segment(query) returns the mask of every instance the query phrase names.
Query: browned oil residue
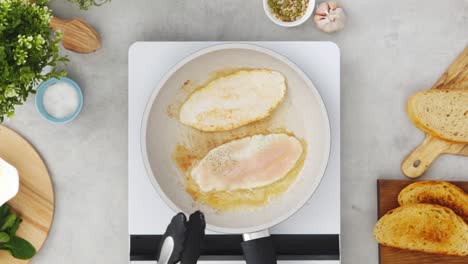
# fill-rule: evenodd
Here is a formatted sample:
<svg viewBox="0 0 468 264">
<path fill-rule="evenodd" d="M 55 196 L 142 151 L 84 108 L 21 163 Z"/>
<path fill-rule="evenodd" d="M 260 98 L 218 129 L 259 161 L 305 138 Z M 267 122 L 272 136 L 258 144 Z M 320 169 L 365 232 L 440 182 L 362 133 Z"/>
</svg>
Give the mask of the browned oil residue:
<svg viewBox="0 0 468 264">
<path fill-rule="evenodd" d="M 185 172 L 189 171 L 189 170 L 194 164 L 197 160 L 201 159 L 202 158 L 192 154 L 192 151 L 181 145 L 177 145 L 175 150 L 173 154 L 173 160 L 175 161 L 178 168 Z"/>
<path fill-rule="evenodd" d="M 166 109 L 166 112 L 169 117 L 173 119 L 178 119 L 179 115 L 180 109 L 182 105 L 193 91 L 195 91 L 198 87 L 198 85 L 192 81 L 188 80 L 186 80 L 181 87 L 177 93 L 175 98 L 174 101 L 169 104 Z"/>
</svg>

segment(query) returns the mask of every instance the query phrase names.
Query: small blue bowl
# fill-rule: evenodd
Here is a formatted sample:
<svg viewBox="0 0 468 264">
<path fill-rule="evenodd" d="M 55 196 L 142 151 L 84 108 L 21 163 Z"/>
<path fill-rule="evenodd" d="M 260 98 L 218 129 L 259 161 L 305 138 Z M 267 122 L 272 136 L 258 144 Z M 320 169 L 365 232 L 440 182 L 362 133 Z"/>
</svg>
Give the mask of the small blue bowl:
<svg viewBox="0 0 468 264">
<path fill-rule="evenodd" d="M 60 124 L 68 123 L 77 117 L 81 111 L 83 103 L 83 97 L 82 92 L 80 88 L 74 81 L 70 79 L 65 77 L 61 77 L 60 79 L 54 78 L 49 79 L 45 81 L 39 85 L 36 91 L 36 97 L 35 99 L 36 107 L 41 116 L 48 121 L 53 123 Z M 75 112 L 69 116 L 64 118 L 59 119 L 52 116 L 46 111 L 43 102 L 43 97 L 46 90 L 51 86 L 55 84 L 61 82 L 65 82 L 72 86 L 76 91 L 78 95 L 78 106 Z"/>
</svg>

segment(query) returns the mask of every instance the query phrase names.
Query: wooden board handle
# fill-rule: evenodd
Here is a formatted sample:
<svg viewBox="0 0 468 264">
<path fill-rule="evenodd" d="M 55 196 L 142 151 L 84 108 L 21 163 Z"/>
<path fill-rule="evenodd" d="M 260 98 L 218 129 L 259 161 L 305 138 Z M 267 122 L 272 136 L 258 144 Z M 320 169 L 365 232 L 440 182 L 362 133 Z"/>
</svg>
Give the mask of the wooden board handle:
<svg viewBox="0 0 468 264">
<path fill-rule="evenodd" d="M 88 23 L 83 20 L 78 18 L 70 19 L 60 19 L 56 17 L 53 17 L 49 25 L 54 31 L 60 30 L 63 34 L 62 41 L 63 47 L 69 50 L 80 53 L 91 53 L 95 51 L 101 47 L 100 38 L 98 33 Z"/>
<path fill-rule="evenodd" d="M 416 178 L 420 176 L 429 168 L 432 163 L 437 157 L 445 152 L 446 142 L 431 136 L 427 136 L 423 143 L 415 149 L 406 157 L 401 166 L 403 173 L 407 176 L 411 178 Z"/>
<path fill-rule="evenodd" d="M 50 21 L 49 27 L 55 31 L 59 30 L 63 31 L 63 29 L 67 23 L 67 21 L 65 20 L 60 19 L 56 17 L 52 17 L 51 22 Z"/>
</svg>

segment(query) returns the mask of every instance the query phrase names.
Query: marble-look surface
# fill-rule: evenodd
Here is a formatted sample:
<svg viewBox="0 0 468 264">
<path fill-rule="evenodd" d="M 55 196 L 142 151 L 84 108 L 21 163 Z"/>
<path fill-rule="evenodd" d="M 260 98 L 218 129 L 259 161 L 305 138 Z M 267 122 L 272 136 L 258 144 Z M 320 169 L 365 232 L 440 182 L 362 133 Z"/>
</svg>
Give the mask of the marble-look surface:
<svg viewBox="0 0 468 264">
<path fill-rule="evenodd" d="M 65 125 L 52 125 L 43 120 L 35 110 L 33 97 L 17 111 L 16 117 L 5 124 L 18 131 L 33 143 L 45 160 L 53 177 L 56 195 L 56 211 L 54 224 L 48 241 L 32 263 L 38 264 L 127 263 L 128 256 L 127 215 L 127 49 L 134 41 L 195 40 L 329 40 L 337 43 L 342 51 L 342 197 L 343 263 L 377 263 L 377 246 L 372 237 L 371 231 L 376 219 L 376 178 L 405 179 L 400 170 L 400 163 L 406 154 L 423 139 L 423 134 L 412 126 L 404 111 L 405 101 L 409 95 L 419 89 L 429 88 L 457 55 L 468 43 L 468 0 L 441 1 L 395 0 L 391 1 L 341 0 L 349 17 L 345 31 L 331 35 L 319 32 L 311 20 L 300 27 L 289 29 L 276 26 L 264 14 L 261 1 L 243 0 L 114 0 L 109 4 L 86 11 L 79 11 L 64 0 L 52 0 L 51 7 L 57 16 L 67 18 L 78 16 L 84 18 L 92 24 L 102 36 L 103 48 L 94 54 L 82 55 L 65 52 L 72 59 L 66 67 L 70 77 L 77 81 L 83 89 L 85 102 L 82 114 L 72 123 Z M 438 159 L 423 179 L 463 180 L 468 178 L 468 158 L 445 156 Z"/>
</svg>

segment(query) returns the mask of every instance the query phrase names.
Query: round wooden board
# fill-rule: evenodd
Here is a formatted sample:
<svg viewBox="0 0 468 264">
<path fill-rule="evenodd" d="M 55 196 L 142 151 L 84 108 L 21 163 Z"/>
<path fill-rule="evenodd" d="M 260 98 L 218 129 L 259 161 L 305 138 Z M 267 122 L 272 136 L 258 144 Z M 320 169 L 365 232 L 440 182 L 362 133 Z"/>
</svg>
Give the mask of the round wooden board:
<svg viewBox="0 0 468 264">
<path fill-rule="evenodd" d="M 0 157 L 18 169 L 20 178 L 20 190 L 16 197 L 7 203 L 24 219 L 19 228 L 17 235 L 27 240 L 34 245 L 37 251 L 42 247 L 47 237 L 52 224 L 54 212 L 54 195 L 52 182 L 47 169 L 39 154 L 36 151 L 27 141 L 18 134 L 12 130 L 0 125 Z M 0 263 L 5 264 L 30 263 L 28 260 L 19 260 L 12 257 L 9 252 L 0 249 Z"/>
</svg>

